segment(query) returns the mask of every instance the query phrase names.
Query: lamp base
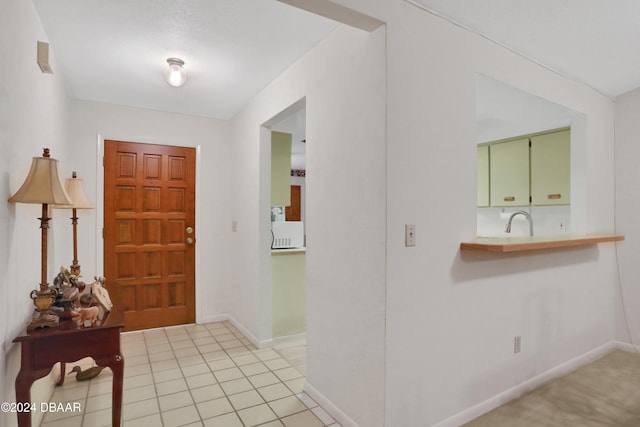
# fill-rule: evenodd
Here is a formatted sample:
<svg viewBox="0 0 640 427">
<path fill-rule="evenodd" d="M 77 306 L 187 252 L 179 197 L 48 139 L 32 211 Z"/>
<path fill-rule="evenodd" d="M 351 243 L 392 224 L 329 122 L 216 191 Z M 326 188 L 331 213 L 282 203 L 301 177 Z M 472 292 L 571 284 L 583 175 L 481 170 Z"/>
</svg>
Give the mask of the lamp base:
<svg viewBox="0 0 640 427">
<path fill-rule="evenodd" d="M 27 331 L 29 331 L 40 328 L 49 327 L 57 327 L 59 324 L 59 317 L 48 312 L 48 311 L 58 294 L 57 290 L 53 289 L 49 289 L 45 286 L 41 286 L 41 290 L 33 290 L 30 295 L 38 311 L 35 312 L 31 322 L 27 327 Z"/>
<path fill-rule="evenodd" d="M 27 331 L 31 331 L 36 329 L 50 327 L 58 327 L 59 323 L 59 317 L 53 314 L 42 312 L 35 311 L 34 316 L 31 322 L 27 326 Z"/>
<path fill-rule="evenodd" d="M 78 277 L 81 275 L 81 271 L 80 266 L 75 259 L 70 267 L 69 273 Z"/>
</svg>

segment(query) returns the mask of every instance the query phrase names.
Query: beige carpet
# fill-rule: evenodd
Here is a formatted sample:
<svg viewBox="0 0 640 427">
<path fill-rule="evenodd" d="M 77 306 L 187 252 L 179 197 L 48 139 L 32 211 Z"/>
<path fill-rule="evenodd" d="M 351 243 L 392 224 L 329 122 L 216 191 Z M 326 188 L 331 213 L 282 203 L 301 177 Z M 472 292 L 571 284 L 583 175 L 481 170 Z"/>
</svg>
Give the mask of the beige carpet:
<svg viewBox="0 0 640 427">
<path fill-rule="evenodd" d="M 598 427 L 608 426 L 613 427 L 640 427 L 640 354 L 616 350 L 595 361 L 568 374 L 553 380 L 526 394 L 466 424 L 466 427 Z"/>
</svg>

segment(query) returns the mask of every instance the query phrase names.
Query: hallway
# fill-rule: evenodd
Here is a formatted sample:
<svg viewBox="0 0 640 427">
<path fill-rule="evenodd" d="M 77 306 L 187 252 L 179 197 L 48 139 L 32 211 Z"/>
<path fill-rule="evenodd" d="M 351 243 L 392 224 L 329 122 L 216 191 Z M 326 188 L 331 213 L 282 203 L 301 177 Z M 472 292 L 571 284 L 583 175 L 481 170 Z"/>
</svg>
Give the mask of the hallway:
<svg viewBox="0 0 640 427">
<path fill-rule="evenodd" d="M 218 322 L 200 325 L 190 325 L 126 333 L 121 336 L 122 349 L 125 360 L 123 411 L 124 426 L 164 426 L 247 427 L 251 426 L 276 427 L 340 427 L 337 423 L 303 391 L 305 377 L 275 351 L 269 348 L 257 350 L 230 322 Z M 82 409 L 82 414 L 68 412 L 46 413 L 42 427 L 99 427 L 111 425 L 111 371 L 105 368 L 99 376 L 89 381 L 77 382 L 73 374 L 68 375 L 63 386 L 55 390 L 51 401 L 56 403 L 79 402 Z M 67 371 L 78 364 L 84 368 L 92 366 L 92 359 L 84 359 L 78 363 L 67 363 Z"/>
</svg>

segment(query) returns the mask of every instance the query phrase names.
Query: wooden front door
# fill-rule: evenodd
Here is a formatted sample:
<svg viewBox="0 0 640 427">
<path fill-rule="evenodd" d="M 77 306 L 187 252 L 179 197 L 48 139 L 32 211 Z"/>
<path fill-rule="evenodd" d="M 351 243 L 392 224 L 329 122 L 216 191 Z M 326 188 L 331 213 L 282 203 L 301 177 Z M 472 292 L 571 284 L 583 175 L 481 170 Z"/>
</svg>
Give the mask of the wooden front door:
<svg viewBox="0 0 640 427">
<path fill-rule="evenodd" d="M 105 141 L 104 236 L 104 264 L 106 283 L 110 292 L 115 292 L 124 309 L 125 330 L 135 330 L 195 322 L 195 149 L 189 148 L 115 141 Z"/>
</svg>

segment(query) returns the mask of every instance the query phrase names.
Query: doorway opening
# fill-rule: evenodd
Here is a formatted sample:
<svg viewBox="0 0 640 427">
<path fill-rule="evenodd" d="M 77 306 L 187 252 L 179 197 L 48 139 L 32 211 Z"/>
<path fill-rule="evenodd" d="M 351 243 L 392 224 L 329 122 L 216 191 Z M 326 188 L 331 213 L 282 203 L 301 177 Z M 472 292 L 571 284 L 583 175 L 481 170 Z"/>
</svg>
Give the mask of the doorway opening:
<svg viewBox="0 0 640 427">
<path fill-rule="evenodd" d="M 272 339 L 274 348 L 302 373 L 306 373 L 306 240 L 305 236 L 306 214 L 306 111 L 305 100 L 302 99 L 276 116 L 264 125 L 270 132 L 270 157 L 269 186 L 270 231 L 269 260 L 270 274 L 265 275 L 270 281 L 268 287 L 271 295 L 270 306 Z"/>
</svg>

